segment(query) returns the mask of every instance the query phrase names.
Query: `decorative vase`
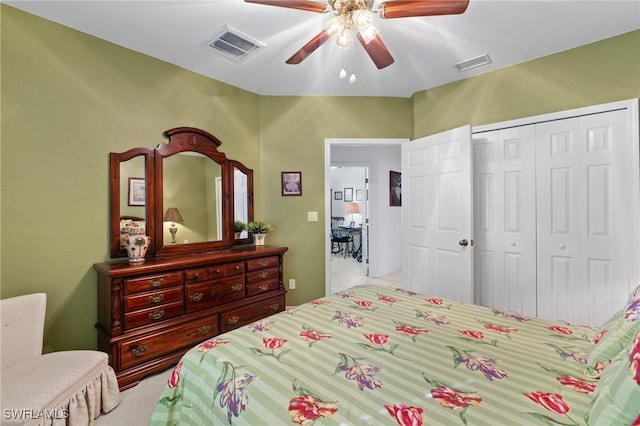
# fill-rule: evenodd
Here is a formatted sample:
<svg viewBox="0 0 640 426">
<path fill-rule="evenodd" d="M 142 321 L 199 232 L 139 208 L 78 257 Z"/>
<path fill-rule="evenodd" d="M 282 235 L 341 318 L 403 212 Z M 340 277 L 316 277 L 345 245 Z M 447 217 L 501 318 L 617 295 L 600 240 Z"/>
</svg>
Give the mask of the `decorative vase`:
<svg viewBox="0 0 640 426">
<path fill-rule="evenodd" d="M 237 239 L 241 239 L 242 234 L 241 230 L 240 232 L 235 232 L 234 234 L 234 238 Z"/>
<path fill-rule="evenodd" d="M 145 257 L 150 241 L 150 237 L 145 235 L 130 235 L 125 237 L 125 246 L 129 259 L 129 263 L 136 264 L 145 262 Z"/>
<path fill-rule="evenodd" d="M 254 234 L 255 245 L 258 246 L 263 246 L 265 243 L 265 238 L 266 234 Z"/>
</svg>

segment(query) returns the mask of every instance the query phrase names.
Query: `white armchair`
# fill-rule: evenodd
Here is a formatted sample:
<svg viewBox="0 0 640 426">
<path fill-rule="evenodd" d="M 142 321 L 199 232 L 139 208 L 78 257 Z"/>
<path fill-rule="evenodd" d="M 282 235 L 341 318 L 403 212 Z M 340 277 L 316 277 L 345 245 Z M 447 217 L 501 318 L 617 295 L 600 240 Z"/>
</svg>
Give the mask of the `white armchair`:
<svg viewBox="0 0 640 426">
<path fill-rule="evenodd" d="M 108 357 L 106 353 L 88 350 L 65 351 L 42 354 L 42 347 L 46 306 L 46 294 L 39 293 L 5 299 L 0 301 L 1 330 L 0 335 L 1 356 L 0 361 L 1 406 L 2 425 L 24 424 L 33 425 L 90 425 L 101 413 L 111 411 L 119 402 L 119 389 L 115 373 L 108 364 Z"/>
</svg>

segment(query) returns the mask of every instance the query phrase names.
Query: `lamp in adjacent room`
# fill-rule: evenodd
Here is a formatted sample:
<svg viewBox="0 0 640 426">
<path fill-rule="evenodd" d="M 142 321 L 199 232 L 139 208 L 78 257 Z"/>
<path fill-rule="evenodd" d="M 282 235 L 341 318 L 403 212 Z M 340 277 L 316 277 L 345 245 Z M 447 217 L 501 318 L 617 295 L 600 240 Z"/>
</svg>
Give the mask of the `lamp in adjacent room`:
<svg viewBox="0 0 640 426">
<path fill-rule="evenodd" d="M 360 213 L 358 204 L 354 202 L 347 204 L 346 211 L 347 213 L 351 213 L 351 222 L 350 222 L 352 227 L 355 226 L 355 222 L 353 218 L 353 214 Z"/>
<path fill-rule="evenodd" d="M 176 243 L 176 235 L 177 231 L 176 222 L 181 223 L 183 222 L 183 218 L 179 211 L 176 207 L 169 207 L 165 213 L 163 219 L 164 222 L 171 222 L 169 230 L 171 234 L 172 239 L 171 243 Z"/>
</svg>

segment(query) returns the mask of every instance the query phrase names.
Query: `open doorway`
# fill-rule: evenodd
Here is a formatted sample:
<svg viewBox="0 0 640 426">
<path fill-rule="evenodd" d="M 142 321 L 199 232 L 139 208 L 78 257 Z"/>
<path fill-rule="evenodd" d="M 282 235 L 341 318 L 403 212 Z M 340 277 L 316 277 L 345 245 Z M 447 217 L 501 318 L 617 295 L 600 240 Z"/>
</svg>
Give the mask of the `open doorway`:
<svg viewBox="0 0 640 426">
<path fill-rule="evenodd" d="M 331 209 L 331 251 L 326 255 L 330 256 L 332 293 L 342 291 L 354 285 L 364 284 L 369 273 L 368 226 L 369 222 L 368 209 L 368 178 L 369 168 L 364 166 L 352 166 L 332 165 L 330 169 L 331 195 L 330 199 Z"/>
<path fill-rule="evenodd" d="M 401 256 L 402 238 L 402 218 L 401 207 L 389 206 L 389 171 L 400 171 L 401 161 L 400 144 L 407 139 L 325 139 L 325 233 L 326 237 L 325 256 L 325 294 L 334 294 L 331 276 L 332 259 L 338 260 L 338 256 L 331 254 L 332 245 L 331 238 L 332 216 L 343 217 L 349 226 L 352 221 L 359 225 L 358 219 L 364 221 L 361 235 L 354 234 L 356 247 L 362 238 L 362 264 L 359 264 L 361 277 L 367 278 L 366 282 L 401 271 L 402 262 Z M 339 167 L 343 169 L 366 170 L 368 190 L 363 186 L 358 188 L 331 182 L 332 171 L 331 167 Z M 364 204 L 364 217 L 354 216 L 354 221 L 348 212 L 343 216 L 333 214 L 334 203 L 340 203 L 346 213 L 345 188 L 352 188 L 353 192 L 347 189 L 347 196 L 357 200 L 358 194 L 355 189 L 362 189 L 360 196 L 366 203 L 358 203 L 361 210 Z M 336 200 L 336 192 L 341 192 L 338 196 L 342 200 Z"/>
</svg>

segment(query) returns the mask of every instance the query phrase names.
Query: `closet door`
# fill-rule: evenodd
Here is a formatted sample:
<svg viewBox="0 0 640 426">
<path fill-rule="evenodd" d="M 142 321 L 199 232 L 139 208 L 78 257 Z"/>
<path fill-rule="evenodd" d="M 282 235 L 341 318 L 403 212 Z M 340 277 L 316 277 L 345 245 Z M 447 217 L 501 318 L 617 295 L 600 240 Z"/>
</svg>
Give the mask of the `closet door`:
<svg viewBox="0 0 640 426">
<path fill-rule="evenodd" d="M 474 269 L 477 303 L 499 310 L 516 312 L 536 317 L 536 280 L 535 153 L 535 125 L 529 125 L 473 135 L 474 195 L 474 234 L 475 244 Z"/>
<path fill-rule="evenodd" d="M 537 210 L 538 230 L 537 237 L 538 317 L 563 320 L 581 324 L 600 325 L 622 306 L 628 295 L 629 283 L 629 255 L 635 235 L 627 235 L 632 219 L 631 212 L 636 210 L 630 205 L 631 177 L 628 158 L 631 154 L 626 110 L 603 113 L 543 123 L 536 125 Z"/>
</svg>

